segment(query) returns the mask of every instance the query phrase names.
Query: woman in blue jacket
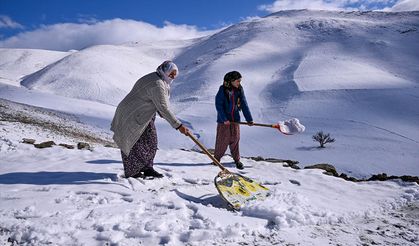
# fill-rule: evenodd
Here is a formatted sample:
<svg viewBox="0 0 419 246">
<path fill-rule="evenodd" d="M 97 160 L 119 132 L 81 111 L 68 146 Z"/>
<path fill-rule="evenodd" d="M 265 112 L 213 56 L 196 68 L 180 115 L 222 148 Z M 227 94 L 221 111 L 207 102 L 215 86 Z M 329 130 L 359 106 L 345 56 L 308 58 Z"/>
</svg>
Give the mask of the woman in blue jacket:
<svg viewBox="0 0 419 246">
<path fill-rule="evenodd" d="M 239 111 L 242 111 L 246 120 L 249 125 L 253 125 L 253 120 L 249 109 L 241 82 L 242 77 L 240 73 L 236 71 L 232 71 L 224 75 L 224 83 L 220 87 L 215 99 L 215 103 L 217 112 L 217 131 L 215 149 L 214 157 L 220 161 L 229 146 L 231 154 L 238 169 L 243 169 L 243 165 L 240 161 L 239 143 L 240 137 L 240 125 L 234 122 L 240 122 L 240 115 Z"/>
</svg>

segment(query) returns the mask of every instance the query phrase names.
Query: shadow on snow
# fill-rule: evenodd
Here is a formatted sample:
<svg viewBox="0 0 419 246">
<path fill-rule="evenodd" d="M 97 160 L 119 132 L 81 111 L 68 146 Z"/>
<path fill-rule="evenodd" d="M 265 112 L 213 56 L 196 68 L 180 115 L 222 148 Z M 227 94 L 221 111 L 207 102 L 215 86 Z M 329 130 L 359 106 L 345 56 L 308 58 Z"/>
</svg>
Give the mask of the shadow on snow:
<svg viewBox="0 0 419 246">
<path fill-rule="evenodd" d="M 13 173 L 0 174 L 0 184 L 21 184 L 44 185 L 51 185 L 80 184 L 109 183 L 103 179 L 110 179 L 113 181 L 117 180 L 117 175 L 112 173 L 105 173 L 83 172 L 23 172 L 17 172 Z"/>
<path fill-rule="evenodd" d="M 103 159 L 99 159 L 97 160 L 86 161 L 86 163 L 93 164 L 120 164 L 123 162 L 119 160 L 113 160 Z"/>
<path fill-rule="evenodd" d="M 210 196 L 208 195 L 203 195 L 199 197 L 192 196 L 179 191 L 180 190 L 174 189 L 175 193 L 181 198 L 185 200 L 190 201 L 194 203 L 198 203 L 206 206 L 210 204 L 214 207 L 219 208 L 229 209 L 228 205 L 226 203 L 218 194 L 214 195 L 210 194 Z"/>
</svg>

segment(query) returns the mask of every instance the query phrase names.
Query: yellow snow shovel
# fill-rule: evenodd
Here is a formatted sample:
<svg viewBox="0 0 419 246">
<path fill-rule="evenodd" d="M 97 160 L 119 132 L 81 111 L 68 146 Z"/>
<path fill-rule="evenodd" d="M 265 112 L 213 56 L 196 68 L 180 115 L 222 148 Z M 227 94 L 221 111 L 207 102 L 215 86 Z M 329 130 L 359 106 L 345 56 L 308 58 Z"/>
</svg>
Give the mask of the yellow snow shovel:
<svg viewBox="0 0 419 246">
<path fill-rule="evenodd" d="M 214 179 L 215 185 L 218 191 L 221 196 L 233 209 L 238 210 L 245 204 L 250 201 L 255 200 L 262 200 L 270 195 L 269 189 L 265 187 L 257 182 L 249 178 L 236 173 L 231 172 L 224 167 L 189 131 L 187 134 L 203 151 L 221 170 L 218 174 Z"/>
</svg>

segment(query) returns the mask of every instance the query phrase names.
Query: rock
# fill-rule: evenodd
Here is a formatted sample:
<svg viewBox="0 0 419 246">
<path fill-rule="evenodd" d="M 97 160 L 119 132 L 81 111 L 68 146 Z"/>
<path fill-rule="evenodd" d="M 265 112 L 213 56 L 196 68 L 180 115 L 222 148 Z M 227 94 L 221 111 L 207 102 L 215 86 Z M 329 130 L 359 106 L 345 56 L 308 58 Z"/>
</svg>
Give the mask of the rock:
<svg viewBox="0 0 419 246">
<path fill-rule="evenodd" d="M 342 173 L 338 176 L 341 178 L 347 181 L 357 182 L 361 181 L 357 179 L 356 178 L 347 176 L 347 174 L 343 173 Z"/>
<path fill-rule="evenodd" d="M 76 147 L 74 145 L 64 144 L 65 143 L 61 143 L 58 145 L 66 148 L 69 149 L 73 149 Z"/>
<path fill-rule="evenodd" d="M 339 176 L 340 178 L 344 178 L 342 179 L 348 180 L 348 178 L 347 174 L 343 173 L 342 172 Z"/>
<path fill-rule="evenodd" d="M 326 171 L 325 174 L 334 176 L 339 177 L 339 176 L 334 166 L 329 164 L 317 164 L 313 165 L 304 167 L 304 169 L 321 169 Z"/>
<path fill-rule="evenodd" d="M 346 180 L 354 182 L 359 182 L 362 180 L 359 180 L 353 177 L 350 177 Z"/>
<path fill-rule="evenodd" d="M 323 174 L 331 176 L 337 176 L 338 178 L 338 175 L 336 175 L 332 172 L 329 172 L 327 171 L 323 173 Z"/>
<path fill-rule="evenodd" d="M 367 180 L 370 181 L 384 181 L 388 180 L 387 174 L 386 173 L 382 173 L 382 174 L 373 175 Z"/>
<path fill-rule="evenodd" d="M 266 159 L 260 156 L 256 156 L 258 157 L 247 157 L 255 161 L 264 161 L 274 163 L 287 163 L 287 166 L 285 167 L 290 167 L 296 169 L 301 169 L 297 166 L 295 166 L 299 163 L 298 161 L 283 159 L 270 158 L 266 158 Z"/>
<path fill-rule="evenodd" d="M 35 147 L 38 148 L 44 148 L 53 147 L 51 146 L 56 145 L 54 141 L 45 141 L 47 142 L 43 142 L 38 144 L 34 144 Z"/>
<path fill-rule="evenodd" d="M 30 144 L 34 144 L 36 140 L 34 139 L 23 138 L 22 141 L 23 143 Z"/>
<path fill-rule="evenodd" d="M 298 161 L 291 160 L 285 159 L 280 159 L 270 158 L 266 158 L 265 161 L 270 162 L 277 163 L 281 162 L 285 162 L 291 167 L 298 164 L 300 162 Z"/>
<path fill-rule="evenodd" d="M 396 179 L 400 179 L 405 182 L 414 182 L 418 184 L 419 184 L 419 177 L 415 176 L 404 175 L 402 176 L 387 176 L 386 172 L 381 174 L 373 175 L 366 181 L 383 181 Z"/>
<path fill-rule="evenodd" d="M 405 175 L 400 177 L 402 181 L 407 182 L 417 182 L 415 183 L 419 184 L 419 177 L 415 176 L 411 176 Z"/>
<path fill-rule="evenodd" d="M 298 170 L 301 169 L 300 167 L 294 164 L 292 164 L 286 163 L 288 164 L 284 164 L 283 167 L 290 167 L 290 168 Z"/>
<path fill-rule="evenodd" d="M 77 148 L 80 150 L 86 149 L 87 150 L 92 150 L 90 145 L 88 143 L 84 142 L 80 142 L 77 144 Z"/>
</svg>

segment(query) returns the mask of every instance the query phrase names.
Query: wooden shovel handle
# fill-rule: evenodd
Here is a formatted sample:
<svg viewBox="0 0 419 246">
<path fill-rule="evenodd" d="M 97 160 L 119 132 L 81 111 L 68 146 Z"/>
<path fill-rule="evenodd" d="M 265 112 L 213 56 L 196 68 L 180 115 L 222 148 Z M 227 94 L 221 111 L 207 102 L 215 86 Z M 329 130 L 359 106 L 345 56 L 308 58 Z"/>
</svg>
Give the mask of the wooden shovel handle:
<svg viewBox="0 0 419 246">
<path fill-rule="evenodd" d="M 265 124 L 257 123 L 253 123 L 254 126 L 271 127 L 269 128 L 278 128 L 278 124 Z M 233 122 L 233 123 L 245 125 L 250 125 L 246 122 Z"/>
<path fill-rule="evenodd" d="M 202 150 L 218 167 L 222 170 L 222 172 L 230 173 L 213 155 L 209 152 L 205 146 L 201 143 L 188 131 L 187 134 Z"/>
<path fill-rule="evenodd" d="M 292 134 L 285 132 L 282 130 L 279 124 L 265 124 L 257 123 L 253 123 L 254 126 L 259 126 L 273 128 L 278 129 L 282 134 L 287 135 L 292 135 Z M 246 122 L 234 122 L 232 123 L 244 125 L 250 125 Z"/>
</svg>

